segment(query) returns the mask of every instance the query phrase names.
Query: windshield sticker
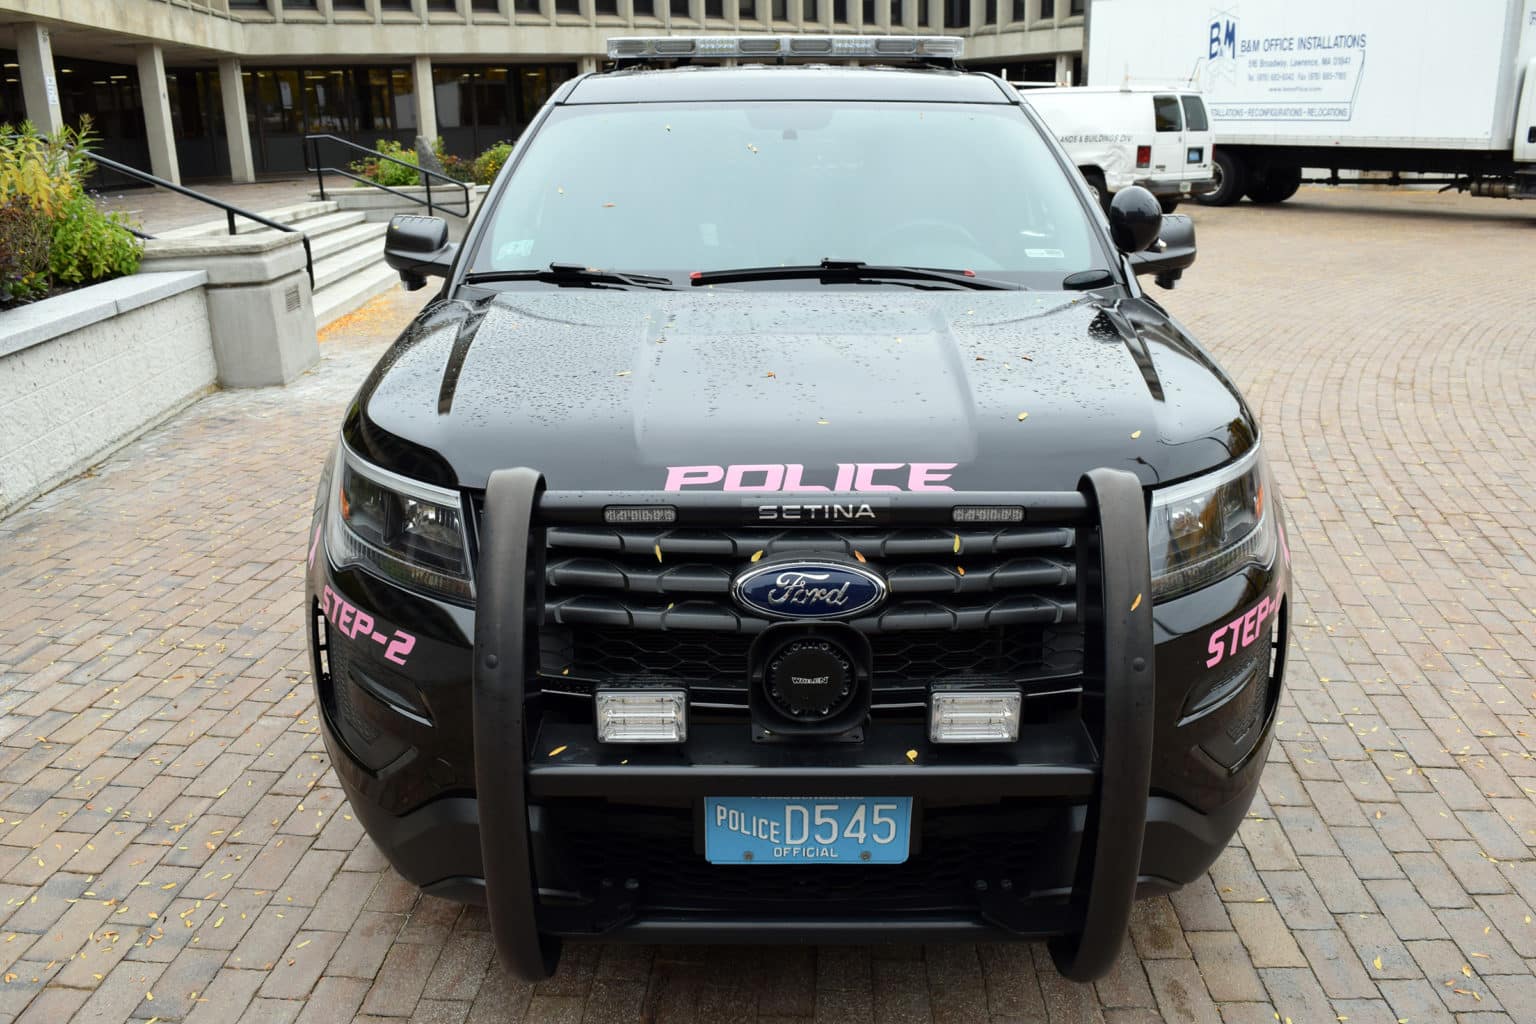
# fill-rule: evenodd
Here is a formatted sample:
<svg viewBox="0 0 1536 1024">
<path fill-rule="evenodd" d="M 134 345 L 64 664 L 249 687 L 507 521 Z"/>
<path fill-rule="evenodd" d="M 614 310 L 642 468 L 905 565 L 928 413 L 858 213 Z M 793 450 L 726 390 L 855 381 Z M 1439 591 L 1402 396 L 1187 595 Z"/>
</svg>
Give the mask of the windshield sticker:
<svg viewBox="0 0 1536 1024">
<path fill-rule="evenodd" d="M 725 491 L 780 492 L 841 492 L 954 491 L 946 482 L 958 463 L 838 463 L 835 469 L 812 469 L 808 474 L 804 464 L 754 464 L 669 466 L 664 490 L 671 493 L 688 488 L 716 488 Z"/>
<path fill-rule="evenodd" d="M 350 638 L 367 637 L 385 648 L 384 659 L 403 667 L 416 642 L 416 637 L 402 630 L 396 629 L 388 635 L 377 627 L 387 628 L 387 624 L 377 622 L 373 616 L 352 604 L 335 592 L 330 586 L 325 585 L 321 597 L 322 610 L 334 628 L 340 633 Z"/>
<path fill-rule="evenodd" d="M 1280 609 L 1280 599 L 1266 596 L 1243 614 L 1215 630 L 1210 636 L 1208 643 L 1208 652 L 1212 655 L 1205 663 L 1206 667 L 1213 668 L 1226 658 L 1251 645 L 1261 637 L 1267 637 L 1269 633 L 1263 628 L 1266 621 Z"/>
</svg>

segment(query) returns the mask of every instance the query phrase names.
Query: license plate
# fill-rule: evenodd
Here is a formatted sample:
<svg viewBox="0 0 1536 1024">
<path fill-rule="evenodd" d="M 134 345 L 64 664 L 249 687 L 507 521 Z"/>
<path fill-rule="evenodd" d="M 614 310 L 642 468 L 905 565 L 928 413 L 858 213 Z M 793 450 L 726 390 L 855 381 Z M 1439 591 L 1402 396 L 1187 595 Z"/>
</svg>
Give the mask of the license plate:
<svg viewBox="0 0 1536 1024">
<path fill-rule="evenodd" d="M 732 797 L 705 799 L 705 850 L 708 861 L 718 864 L 895 864 L 904 862 L 908 858 L 912 797 L 854 798 L 792 798 Z"/>
</svg>

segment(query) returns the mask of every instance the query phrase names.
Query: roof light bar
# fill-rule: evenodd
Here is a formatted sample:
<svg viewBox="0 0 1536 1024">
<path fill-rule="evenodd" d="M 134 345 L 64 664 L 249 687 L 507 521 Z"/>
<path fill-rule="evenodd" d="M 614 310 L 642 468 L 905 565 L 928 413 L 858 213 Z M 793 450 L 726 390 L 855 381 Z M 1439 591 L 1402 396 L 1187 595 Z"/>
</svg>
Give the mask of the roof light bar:
<svg viewBox="0 0 1536 1024">
<path fill-rule="evenodd" d="M 964 56 L 963 38 L 950 36 L 788 35 L 758 35 L 745 36 L 646 36 L 612 37 L 608 39 L 608 57 L 614 60 L 656 60 L 682 58 L 722 58 L 745 57 L 763 58 L 826 57 L 841 59 L 915 59 L 956 60 Z"/>
</svg>

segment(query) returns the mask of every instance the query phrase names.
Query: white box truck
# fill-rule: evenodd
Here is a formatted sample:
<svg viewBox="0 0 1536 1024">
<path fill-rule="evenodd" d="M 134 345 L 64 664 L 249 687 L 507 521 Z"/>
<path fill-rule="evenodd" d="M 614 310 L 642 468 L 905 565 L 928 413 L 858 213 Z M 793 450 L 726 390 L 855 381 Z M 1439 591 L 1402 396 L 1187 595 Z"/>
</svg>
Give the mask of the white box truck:
<svg viewBox="0 0 1536 1024">
<path fill-rule="evenodd" d="M 1246 196 L 1260 203 L 1281 202 L 1295 193 L 1306 167 L 1326 169 L 1319 183 L 1404 183 L 1401 174 L 1420 174 L 1415 183 L 1440 184 L 1488 197 L 1536 198 L 1536 0 L 1470 0 L 1449 4 L 1432 0 L 1093 0 L 1088 19 L 1088 84 L 1102 87 L 1180 79 L 1201 88 L 1214 130 L 1216 188 L 1199 201 L 1225 206 Z M 1388 172 L 1386 179 L 1339 172 Z"/>
</svg>

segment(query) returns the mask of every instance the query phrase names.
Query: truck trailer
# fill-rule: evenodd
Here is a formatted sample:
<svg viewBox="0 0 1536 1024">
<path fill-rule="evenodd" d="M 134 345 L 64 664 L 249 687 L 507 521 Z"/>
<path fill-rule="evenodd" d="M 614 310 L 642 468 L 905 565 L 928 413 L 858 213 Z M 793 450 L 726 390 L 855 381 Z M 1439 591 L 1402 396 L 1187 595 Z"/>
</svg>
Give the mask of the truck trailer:
<svg viewBox="0 0 1536 1024">
<path fill-rule="evenodd" d="M 1278 203 L 1292 196 L 1303 181 L 1328 184 L 1435 184 L 1481 196 L 1536 199 L 1536 0 L 1487 0 L 1451 5 L 1422 0 L 1095 0 L 1089 13 L 1088 84 L 1102 86 L 1182 82 L 1200 87 L 1215 131 L 1214 189 L 1199 199 L 1209 205 L 1231 205 L 1245 196 L 1258 203 Z M 1322 169 L 1318 176 L 1304 177 L 1305 168 Z"/>
</svg>

